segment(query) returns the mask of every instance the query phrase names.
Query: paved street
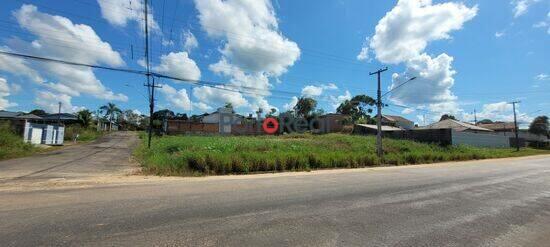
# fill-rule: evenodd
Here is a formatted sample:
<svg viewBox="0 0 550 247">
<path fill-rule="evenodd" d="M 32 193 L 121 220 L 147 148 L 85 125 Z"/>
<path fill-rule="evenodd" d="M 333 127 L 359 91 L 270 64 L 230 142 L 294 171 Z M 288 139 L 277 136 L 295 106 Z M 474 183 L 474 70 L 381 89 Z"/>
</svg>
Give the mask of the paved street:
<svg viewBox="0 0 550 247">
<path fill-rule="evenodd" d="M 125 182 L 111 185 L 107 184 L 85 188 L 70 188 L 33 191 L 0 191 L 0 241 L 2 246 L 70 245 L 75 246 L 175 246 L 296 246 L 549 246 L 550 240 L 550 156 L 539 157 L 415 166 L 277 174 L 199 178 L 148 178 L 146 182 Z"/>
<path fill-rule="evenodd" d="M 129 159 L 132 147 L 137 144 L 138 139 L 136 133 L 132 132 L 115 132 L 89 144 L 72 146 L 58 150 L 44 153 L 29 157 L 4 161 L 0 161 L 0 183 L 28 181 L 37 181 L 51 179 L 71 179 L 123 173 L 132 167 Z"/>
</svg>

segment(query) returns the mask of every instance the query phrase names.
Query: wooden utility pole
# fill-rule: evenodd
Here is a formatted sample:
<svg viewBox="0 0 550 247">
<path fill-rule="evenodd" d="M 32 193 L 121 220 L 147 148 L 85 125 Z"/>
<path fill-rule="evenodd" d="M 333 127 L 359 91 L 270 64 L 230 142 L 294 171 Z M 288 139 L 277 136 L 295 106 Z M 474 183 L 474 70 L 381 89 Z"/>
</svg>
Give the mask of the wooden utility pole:
<svg viewBox="0 0 550 247">
<path fill-rule="evenodd" d="M 369 75 L 373 75 L 376 74 L 377 76 L 377 103 L 376 101 L 377 107 L 377 137 L 376 141 L 377 149 L 377 154 L 380 159 L 381 162 L 383 162 L 383 158 L 382 137 L 382 128 L 381 124 L 382 118 L 382 106 L 381 95 L 382 97 L 381 90 L 381 73 L 386 71 L 388 70 L 387 66 L 386 68 L 378 70 L 378 71 L 370 73 Z"/>
</svg>

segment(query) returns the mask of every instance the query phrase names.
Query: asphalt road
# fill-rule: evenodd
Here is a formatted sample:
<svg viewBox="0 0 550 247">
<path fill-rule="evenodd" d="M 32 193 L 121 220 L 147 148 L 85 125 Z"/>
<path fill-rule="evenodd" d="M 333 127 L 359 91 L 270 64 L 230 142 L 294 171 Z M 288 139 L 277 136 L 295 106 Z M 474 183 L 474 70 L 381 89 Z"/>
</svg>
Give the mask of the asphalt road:
<svg viewBox="0 0 550 247">
<path fill-rule="evenodd" d="M 145 182 L 37 191 L 24 191 L 0 192 L 0 245 L 5 246 L 227 246 L 550 246 L 550 155 L 527 158 L 401 167 L 324 171 L 300 173 L 174 179 L 150 178 Z"/>
<path fill-rule="evenodd" d="M 0 183 L 8 183 L 26 181 L 32 181 L 52 179 L 72 179 L 105 175 L 123 173 L 132 167 L 129 159 L 132 147 L 137 144 L 138 139 L 136 133 L 132 132 L 115 132 L 88 144 L 71 146 L 57 150 L 28 157 L 3 161 L 0 161 Z"/>
</svg>

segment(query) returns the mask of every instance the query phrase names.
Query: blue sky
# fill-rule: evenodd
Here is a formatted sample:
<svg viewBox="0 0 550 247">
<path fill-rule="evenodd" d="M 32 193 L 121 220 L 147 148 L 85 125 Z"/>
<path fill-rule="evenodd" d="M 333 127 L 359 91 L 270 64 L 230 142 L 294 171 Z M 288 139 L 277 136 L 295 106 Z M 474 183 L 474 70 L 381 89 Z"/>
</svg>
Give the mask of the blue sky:
<svg viewBox="0 0 550 247">
<path fill-rule="evenodd" d="M 339 1 L 181 0 L 153 0 L 152 5 L 152 66 L 155 71 L 173 76 L 226 84 L 226 90 L 167 80 L 156 80 L 164 86 L 159 91 L 158 107 L 193 114 L 211 111 L 229 101 L 242 113 L 254 112 L 258 107 L 285 110 L 299 97 L 304 95 L 314 97 L 326 112 L 332 112 L 341 101 L 357 94 L 375 95 L 376 78 L 367 74 L 388 65 L 389 71 L 382 75 L 383 91 L 387 91 L 414 76 L 419 78 L 396 90 L 384 99 L 389 106 L 384 109 L 386 114 L 403 115 L 418 123 L 431 122 L 444 113 L 451 113 L 466 121 L 473 121 L 472 113 L 475 108 L 479 119 L 512 120 L 511 106 L 505 102 L 519 100 L 520 121 L 527 122 L 537 115 L 549 114 L 550 104 L 550 47 L 550 0 L 492 1 L 488 0 L 442 1 L 413 0 L 383 1 L 343 0 Z M 6 0 L 0 10 L 0 48 L 4 50 L 100 65 L 141 70 L 144 52 L 142 2 L 134 0 L 74 0 L 46 1 Z M 143 86 L 144 77 L 125 73 L 69 67 L 0 56 L 0 108 L 26 111 L 41 107 L 52 112 L 60 100 L 66 112 L 84 108 L 94 110 L 111 100 L 122 108 L 147 112 L 146 90 Z"/>
</svg>

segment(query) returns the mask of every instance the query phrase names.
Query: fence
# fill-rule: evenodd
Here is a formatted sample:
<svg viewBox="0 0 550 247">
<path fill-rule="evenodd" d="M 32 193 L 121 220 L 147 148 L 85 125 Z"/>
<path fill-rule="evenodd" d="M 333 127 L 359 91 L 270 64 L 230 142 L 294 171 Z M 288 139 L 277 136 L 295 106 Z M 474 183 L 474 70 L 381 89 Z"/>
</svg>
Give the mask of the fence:
<svg viewBox="0 0 550 247">
<path fill-rule="evenodd" d="M 219 124 L 205 123 L 198 123 L 179 120 L 167 120 L 167 126 L 166 130 L 167 134 L 211 134 L 219 133 Z"/>
</svg>

